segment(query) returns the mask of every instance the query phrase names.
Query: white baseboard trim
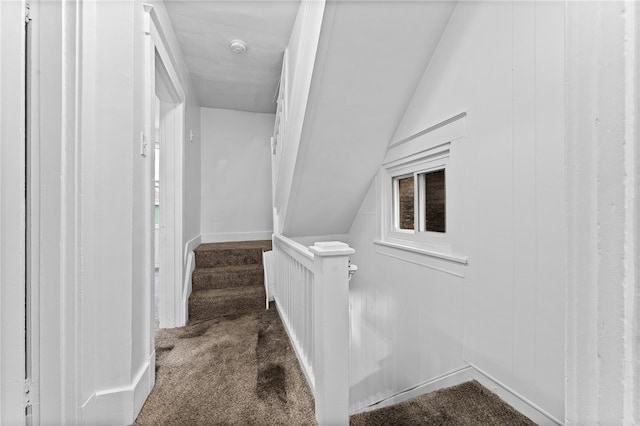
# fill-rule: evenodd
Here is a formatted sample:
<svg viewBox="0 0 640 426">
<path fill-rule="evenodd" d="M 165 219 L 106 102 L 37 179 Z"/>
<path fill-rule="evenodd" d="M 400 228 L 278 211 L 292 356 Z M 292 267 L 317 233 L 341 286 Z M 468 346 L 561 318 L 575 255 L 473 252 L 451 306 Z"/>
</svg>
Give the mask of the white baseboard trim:
<svg viewBox="0 0 640 426">
<path fill-rule="evenodd" d="M 84 424 L 112 424 L 123 425 L 132 424 L 135 420 L 143 406 L 155 383 L 155 350 L 144 363 L 137 374 L 129 385 L 125 386 L 97 391 L 81 406 L 82 418 Z"/>
<path fill-rule="evenodd" d="M 220 233 L 208 233 L 202 234 L 202 243 L 226 242 L 237 241 L 272 240 L 273 231 L 253 231 L 251 232 L 242 232 Z"/>
<path fill-rule="evenodd" d="M 189 240 L 185 243 L 183 258 L 183 263 L 186 265 L 188 258 L 188 254 L 190 253 L 201 244 L 202 240 L 202 235 L 197 235 L 197 236 Z"/>
<path fill-rule="evenodd" d="M 509 387 L 495 379 L 475 365 L 471 364 L 474 374 L 473 379 L 477 381 L 485 387 L 500 397 L 504 401 L 510 405 L 515 409 L 539 425 L 560 425 L 564 423 L 537 405 Z"/>
<path fill-rule="evenodd" d="M 266 309 L 269 309 L 269 301 L 275 301 L 274 295 L 275 294 L 274 270 L 275 266 L 274 251 L 265 251 L 262 253 L 263 263 L 264 281 L 266 297 Z"/>
<path fill-rule="evenodd" d="M 368 405 L 358 407 L 357 405 L 351 407 L 351 414 L 356 414 L 366 412 L 400 403 L 424 394 L 448 387 L 458 385 L 473 379 L 472 370 L 472 366 L 468 365 L 451 371 L 415 386 L 401 391 L 395 394 Z"/>
<path fill-rule="evenodd" d="M 523 396 L 500 382 L 472 364 L 470 364 L 449 372 L 413 387 L 404 390 L 371 404 L 361 407 L 351 406 L 351 415 L 370 411 L 400 403 L 421 395 L 445 388 L 458 385 L 474 379 L 489 390 L 497 395 L 504 401 L 518 411 L 539 425 L 562 425 L 562 422 Z"/>
<path fill-rule="evenodd" d="M 188 321 L 189 316 L 188 309 L 189 296 L 190 296 L 192 289 L 192 273 L 195 268 L 195 259 L 194 250 L 201 244 L 202 238 L 201 234 L 187 241 L 185 244 L 183 256 L 183 267 L 184 275 L 182 287 L 182 296 L 180 310 L 180 316 L 176 325 L 177 326 L 184 326 Z"/>
<path fill-rule="evenodd" d="M 195 255 L 192 249 L 187 255 L 187 263 L 185 267 L 185 273 L 181 306 L 182 318 L 181 317 L 182 322 L 179 326 L 183 326 L 187 324 L 189 317 L 189 298 L 191 294 L 192 290 L 192 275 L 195 268 Z"/>
</svg>

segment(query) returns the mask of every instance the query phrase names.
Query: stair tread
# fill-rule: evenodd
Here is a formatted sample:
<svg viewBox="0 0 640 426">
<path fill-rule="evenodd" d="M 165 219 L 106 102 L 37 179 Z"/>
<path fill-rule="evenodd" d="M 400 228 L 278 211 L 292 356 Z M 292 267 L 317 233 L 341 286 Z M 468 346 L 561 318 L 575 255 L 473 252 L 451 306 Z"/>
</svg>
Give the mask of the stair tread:
<svg viewBox="0 0 640 426">
<path fill-rule="evenodd" d="M 246 249 L 255 249 L 272 250 L 272 242 L 269 240 L 256 240 L 254 241 L 242 241 L 230 242 L 208 243 L 204 243 L 199 245 L 195 250 L 196 253 L 201 252 L 223 250 Z"/>
<path fill-rule="evenodd" d="M 196 267 L 192 276 L 192 291 L 189 301 L 189 311 L 190 321 L 200 320 L 225 315 L 250 313 L 264 308 L 265 293 L 263 276 L 262 251 L 271 250 L 271 240 L 258 240 L 251 241 L 208 243 L 202 244 L 195 249 Z"/>
<path fill-rule="evenodd" d="M 214 318 L 227 315 L 242 315 L 263 310 L 264 306 L 265 295 L 263 287 L 241 287 L 237 288 L 232 288 L 201 290 L 192 292 L 189 302 L 189 318 L 190 322 Z"/>
<path fill-rule="evenodd" d="M 245 296 L 255 294 L 261 294 L 264 290 L 264 285 L 258 286 L 252 286 L 232 287 L 226 288 L 208 289 L 196 290 L 191 293 L 191 297 L 200 298 L 223 297 L 230 297 L 236 295 L 241 296 Z"/>
<path fill-rule="evenodd" d="M 192 287 L 194 291 L 198 291 L 208 289 L 235 288 L 240 287 L 260 287 L 264 286 L 264 277 L 263 266 L 260 264 L 243 264 L 239 265 L 206 267 L 200 267 L 195 269 L 192 275 Z"/>
<path fill-rule="evenodd" d="M 227 265 L 221 266 L 203 267 L 199 267 L 194 270 L 194 273 L 203 274 L 216 273 L 220 273 L 254 271 L 263 271 L 263 264 L 239 264 L 237 265 Z"/>
</svg>

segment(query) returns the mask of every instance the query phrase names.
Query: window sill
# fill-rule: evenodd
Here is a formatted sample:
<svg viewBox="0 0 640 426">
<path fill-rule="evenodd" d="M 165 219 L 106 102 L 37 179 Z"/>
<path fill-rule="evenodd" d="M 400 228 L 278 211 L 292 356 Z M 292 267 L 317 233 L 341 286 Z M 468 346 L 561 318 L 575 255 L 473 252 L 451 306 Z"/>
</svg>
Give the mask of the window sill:
<svg viewBox="0 0 640 426">
<path fill-rule="evenodd" d="M 379 240 L 374 240 L 374 244 L 393 248 L 402 250 L 427 256 L 441 259 L 462 264 L 467 265 L 469 260 L 468 256 L 462 256 L 435 251 L 411 246 L 399 243 L 392 242 Z"/>
</svg>

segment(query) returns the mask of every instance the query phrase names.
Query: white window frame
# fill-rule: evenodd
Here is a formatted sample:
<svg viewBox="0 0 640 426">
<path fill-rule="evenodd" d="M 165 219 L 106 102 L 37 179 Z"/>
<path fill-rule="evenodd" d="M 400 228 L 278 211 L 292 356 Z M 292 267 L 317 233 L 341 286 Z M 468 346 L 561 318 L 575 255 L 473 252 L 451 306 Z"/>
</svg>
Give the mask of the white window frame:
<svg viewBox="0 0 640 426">
<path fill-rule="evenodd" d="M 417 223 L 417 232 L 428 233 L 435 236 L 439 235 L 443 235 L 447 233 L 449 222 L 448 217 L 449 213 L 447 196 L 448 192 L 447 188 L 448 164 L 443 165 L 443 166 L 416 173 L 415 177 L 417 184 L 415 188 L 415 199 L 418 200 L 418 205 L 415 218 L 415 223 Z M 426 175 L 439 171 L 443 171 L 445 174 L 445 231 L 443 232 L 426 230 L 426 203 L 428 198 L 426 192 Z"/>
<path fill-rule="evenodd" d="M 391 145 L 379 174 L 379 198 L 378 205 L 379 231 L 375 243 L 381 245 L 409 251 L 458 263 L 468 264 L 468 257 L 459 253 L 454 241 L 459 241 L 460 231 L 454 218 L 460 215 L 455 206 L 453 194 L 462 190 L 455 186 L 460 184 L 460 179 L 454 179 L 454 174 L 461 171 L 456 169 L 455 159 L 452 155 L 452 143 L 463 139 L 465 113 L 462 113 L 403 140 Z M 445 169 L 446 207 L 446 221 L 445 232 L 424 231 L 423 207 L 424 199 L 418 194 L 421 190 L 420 175 Z M 414 230 L 399 229 L 398 178 L 414 176 L 414 216 Z"/>
<path fill-rule="evenodd" d="M 420 222 L 423 214 L 420 210 L 420 205 L 425 200 L 419 195 L 420 189 L 420 175 L 426 173 L 445 169 L 445 185 L 447 189 L 447 207 L 449 207 L 449 191 L 450 185 L 448 181 L 450 173 L 447 173 L 450 155 L 450 142 L 412 156 L 404 161 L 385 167 L 386 175 L 385 179 L 386 193 L 391 194 L 385 202 L 386 210 L 383 236 L 385 241 L 401 243 L 408 243 L 413 246 L 427 248 L 447 252 L 451 252 L 449 240 L 449 232 L 442 232 L 420 231 L 421 226 Z M 399 229 L 399 207 L 398 178 L 414 176 L 414 198 L 417 202 L 414 206 L 414 230 Z"/>
<path fill-rule="evenodd" d="M 392 176 L 392 185 L 393 221 L 392 220 L 393 225 L 392 228 L 393 232 L 404 233 L 409 234 L 414 233 L 414 230 L 411 230 L 400 228 L 400 212 L 399 205 L 400 207 L 399 190 L 399 180 L 410 177 L 414 177 L 414 201 L 416 197 L 415 186 L 415 174 L 403 174 L 405 175 Z M 414 228 L 415 226 L 415 204 L 414 206 Z"/>
</svg>

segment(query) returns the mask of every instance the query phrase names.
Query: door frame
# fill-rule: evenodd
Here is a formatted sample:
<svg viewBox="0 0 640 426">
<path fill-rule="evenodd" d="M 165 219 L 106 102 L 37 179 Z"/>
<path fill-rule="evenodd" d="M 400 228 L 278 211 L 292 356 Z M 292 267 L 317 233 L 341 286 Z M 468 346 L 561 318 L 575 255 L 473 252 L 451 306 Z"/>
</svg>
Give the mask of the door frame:
<svg viewBox="0 0 640 426">
<path fill-rule="evenodd" d="M 26 90 L 25 65 L 26 45 L 25 33 L 26 11 L 26 1 L 0 2 L 0 36 L 2 51 L 0 58 L 0 129 L 0 285 L 0 424 L 25 424 L 25 390 L 26 334 L 25 330 L 26 266 L 26 139 L 25 126 Z"/>
<path fill-rule="evenodd" d="M 156 75 L 157 71 L 166 76 L 164 82 L 172 93 L 174 102 L 167 115 L 167 122 L 171 124 L 163 146 L 164 170 L 161 168 L 161 199 L 165 204 L 161 211 L 161 221 L 167 241 L 164 247 L 160 246 L 160 328 L 170 328 L 184 325 L 186 307 L 182 301 L 183 286 L 182 277 L 183 263 L 182 258 L 183 218 L 184 166 L 185 132 L 185 92 L 176 71 L 175 61 L 171 53 L 159 20 L 152 5 L 143 5 L 145 16 L 144 28 L 147 37 L 145 49 L 145 131 L 141 153 L 148 156 L 150 160 L 147 186 L 149 236 L 151 241 L 147 253 L 149 277 L 153 277 L 155 267 L 153 242 L 155 227 L 153 212 L 154 182 L 153 170 L 154 158 L 155 111 Z M 149 287 L 149 303 L 155 303 L 151 278 L 147 283 Z M 162 64 L 163 70 L 156 70 L 156 59 Z M 153 308 L 149 311 L 153 316 Z M 153 317 L 150 323 L 154 325 Z"/>
</svg>

